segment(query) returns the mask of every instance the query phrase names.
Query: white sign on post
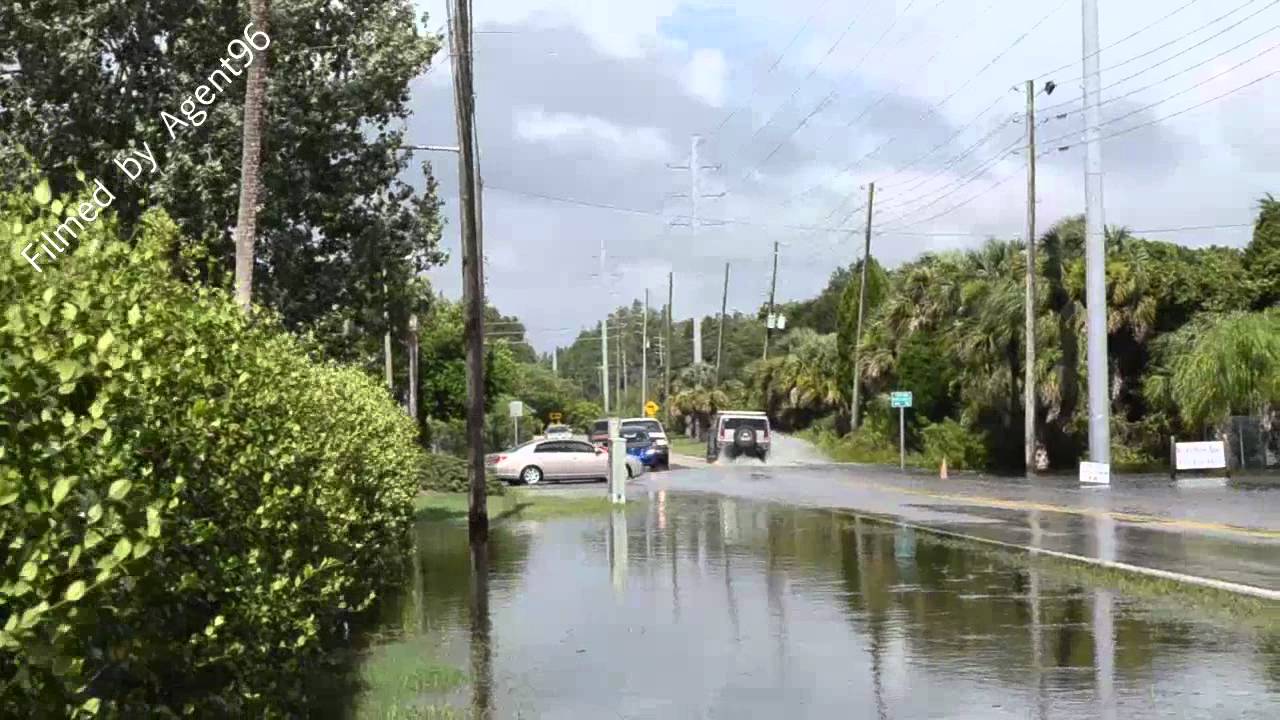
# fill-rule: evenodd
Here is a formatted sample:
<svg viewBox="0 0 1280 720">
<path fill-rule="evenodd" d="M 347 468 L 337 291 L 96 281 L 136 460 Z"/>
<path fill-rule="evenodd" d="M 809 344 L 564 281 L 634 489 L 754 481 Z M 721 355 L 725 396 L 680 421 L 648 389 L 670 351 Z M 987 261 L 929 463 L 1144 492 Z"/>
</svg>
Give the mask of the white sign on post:
<svg viewBox="0 0 1280 720">
<path fill-rule="evenodd" d="M 1196 469 L 1221 469 L 1227 467 L 1225 442 L 1221 441 L 1175 443 L 1175 461 L 1177 470 Z"/>
<path fill-rule="evenodd" d="M 1081 461 L 1079 471 L 1081 483 L 1106 485 L 1110 485 L 1110 466 L 1106 463 L 1098 463 Z"/>
<path fill-rule="evenodd" d="M 516 400 L 509 403 L 509 416 L 513 418 L 523 417 L 524 411 L 523 401 Z"/>
</svg>

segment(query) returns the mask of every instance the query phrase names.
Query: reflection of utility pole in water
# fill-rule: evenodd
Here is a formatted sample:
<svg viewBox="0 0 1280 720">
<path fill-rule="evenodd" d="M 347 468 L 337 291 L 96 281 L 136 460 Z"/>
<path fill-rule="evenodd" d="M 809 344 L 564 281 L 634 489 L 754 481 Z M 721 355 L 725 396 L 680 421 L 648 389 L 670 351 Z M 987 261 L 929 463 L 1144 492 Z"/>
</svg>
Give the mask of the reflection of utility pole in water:
<svg viewBox="0 0 1280 720">
<path fill-rule="evenodd" d="M 766 590 L 770 616 L 774 621 L 775 627 L 773 634 L 776 641 L 775 652 L 778 678 L 776 687 L 786 687 L 786 663 L 787 623 L 783 593 L 785 580 L 778 566 L 778 556 L 777 543 L 781 535 L 778 531 L 778 518 L 771 517 L 767 519 L 767 546 L 768 550 L 766 576 Z"/>
<path fill-rule="evenodd" d="M 487 720 L 493 716 L 491 620 L 489 610 L 489 543 L 487 539 L 470 544 L 471 569 L 470 638 L 470 650 L 472 685 L 472 717 L 478 720 Z"/>
<path fill-rule="evenodd" d="M 860 591 L 867 617 L 867 622 L 870 629 L 869 649 L 871 657 L 873 692 L 875 698 L 878 720 L 887 720 L 888 716 L 884 695 L 882 661 L 883 643 L 883 634 L 878 614 L 872 607 L 872 600 L 870 584 L 868 577 L 868 563 L 863 560 L 870 553 L 869 538 L 864 539 L 863 520 L 859 517 L 854 521 L 855 551 Z"/>
<path fill-rule="evenodd" d="M 660 505 L 660 512 L 664 513 L 660 518 L 660 527 L 666 526 L 670 553 L 673 624 L 678 624 L 681 616 L 681 611 L 679 593 L 678 568 L 679 561 L 678 544 L 678 530 L 674 515 L 669 522 L 664 522 L 665 512 L 664 503 Z"/>
<path fill-rule="evenodd" d="M 620 599 L 625 589 L 628 561 L 628 555 L 627 518 L 625 509 L 620 506 L 614 506 L 611 515 L 609 552 L 611 573 L 614 590 Z"/>
<path fill-rule="evenodd" d="M 1099 588 L 1094 591 L 1092 628 L 1094 636 L 1096 700 L 1098 707 L 1096 716 L 1102 720 L 1115 720 L 1117 713 L 1114 694 L 1114 677 L 1115 643 L 1113 620 L 1113 594 L 1110 590 Z M 1108 562 L 1115 562 L 1115 521 L 1108 516 L 1098 516 L 1096 520 L 1097 552 L 1099 559 Z"/>
<path fill-rule="evenodd" d="M 738 537 L 736 506 L 732 500 L 727 498 L 720 498 L 719 503 L 719 513 L 721 529 L 721 549 L 724 564 L 723 569 L 728 613 L 733 632 L 734 642 L 739 644 L 742 638 L 737 604 L 732 585 L 731 549 L 730 542 L 736 542 Z"/>
<path fill-rule="evenodd" d="M 1038 712 L 1037 717 L 1043 720 L 1047 718 L 1048 710 L 1045 697 L 1043 647 L 1040 607 L 1040 575 L 1033 555 L 1028 573 L 1028 594 L 1031 620 L 1030 627 L 1033 670 L 1036 682 L 1036 703 Z M 1038 510 L 1031 510 L 1029 521 L 1031 532 L 1031 547 L 1036 550 L 1042 546 L 1042 529 L 1040 523 L 1040 514 Z"/>
</svg>

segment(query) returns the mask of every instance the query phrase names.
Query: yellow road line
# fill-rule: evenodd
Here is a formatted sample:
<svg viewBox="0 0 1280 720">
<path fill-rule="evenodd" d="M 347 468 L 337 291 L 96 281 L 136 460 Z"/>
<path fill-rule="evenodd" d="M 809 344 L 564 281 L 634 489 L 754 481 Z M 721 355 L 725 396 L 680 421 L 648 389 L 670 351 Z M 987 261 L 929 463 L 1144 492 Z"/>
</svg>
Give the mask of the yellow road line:
<svg viewBox="0 0 1280 720">
<path fill-rule="evenodd" d="M 1280 531 L 1241 527 L 1218 523 L 1189 520 L 1115 511 L 1108 511 L 1027 501 L 1010 500 L 973 495 L 959 495 L 920 490 L 876 483 L 859 483 L 886 492 L 894 492 L 947 501 L 1018 510 L 1050 512 L 1093 517 L 1105 517 L 1124 522 L 1160 525 L 1165 527 L 1237 534 L 1267 539 L 1280 539 Z"/>
</svg>

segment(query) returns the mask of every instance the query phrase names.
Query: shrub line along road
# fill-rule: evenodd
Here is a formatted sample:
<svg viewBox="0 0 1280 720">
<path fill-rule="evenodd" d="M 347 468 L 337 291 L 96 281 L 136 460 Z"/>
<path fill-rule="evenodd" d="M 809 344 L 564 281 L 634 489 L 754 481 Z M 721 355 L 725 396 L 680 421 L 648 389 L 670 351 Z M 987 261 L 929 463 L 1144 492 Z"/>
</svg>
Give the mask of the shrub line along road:
<svg viewBox="0 0 1280 720">
<path fill-rule="evenodd" d="M 646 474 L 640 482 L 651 489 L 696 492 L 813 507 L 847 510 L 885 518 L 907 527 L 1028 552 L 1280 601 L 1280 489 L 1246 489 L 1214 480 L 1190 480 L 1176 483 L 1160 477 L 1115 478 L 1111 487 L 1083 487 L 1073 478 L 999 478 L 964 474 L 946 480 L 874 466 L 829 463 L 708 465 L 702 458 L 672 454 L 672 466 L 679 472 Z"/>
</svg>

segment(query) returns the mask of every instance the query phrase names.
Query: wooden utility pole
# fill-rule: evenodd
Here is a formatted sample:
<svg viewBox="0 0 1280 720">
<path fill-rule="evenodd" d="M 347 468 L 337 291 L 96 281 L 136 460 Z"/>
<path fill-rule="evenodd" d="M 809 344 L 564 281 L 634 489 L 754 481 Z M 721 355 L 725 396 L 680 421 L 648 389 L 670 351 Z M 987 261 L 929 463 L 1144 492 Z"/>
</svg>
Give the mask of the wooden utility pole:
<svg viewBox="0 0 1280 720">
<path fill-rule="evenodd" d="M 722 304 L 719 327 L 716 357 L 717 356 L 715 382 L 718 387 L 721 375 L 725 321 L 727 305 L 727 291 L 729 276 L 730 264 L 726 262 L 723 288 L 722 295 Z"/>
<path fill-rule="evenodd" d="M 1026 114 L 1028 167 L 1026 248 L 1025 313 L 1024 436 L 1025 472 L 1029 475 L 1036 473 L 1035 453 L 1036 445 L 1036 342 L 1035 337 L 1036 301 L 1036 155 L 1034 81 L 1028 79 L 1026 86 L 1027 116 Z"/>
<path fill-rule="evenodd" d="M 666 421 L 668 426 L 672 424 L 671 387 L 670 383 L 673 348 L 672 342 L 673 290 L 673 272 L 669 272 L 667 313 L 666 322 L 666 340 L 664 346 L 664 400 L 663 405 L 666 411 Z"/>
<path fill-rule="evenodd" d="M 763 348 L 762 359 L 767 360 L 768 354 L 769 342 L 773 321 L 775 298 L 777 269 L 779 250 L 779 244 L 776 240 L 774 243 L 772 275 L 766 320 L 765 336 Z"/>
<path fill-rule="evenodd" d="M 865 312 L 870 259 L 870 250 L 874 203 L 875 185 L 873 181 L 868 188 L 868 195 L 864 246 L 859 293 L 859 306 L 854 341 L 853 366 L 853 380 L 851 410 L 851 429 L 857 429 L 860 425 L 860 348 Z"/>
<path fill-rule="evenodd" d="M 412 314 L 409 319 L 409 356 L 408 360 L 409 384 L 408 411 L 416 426 L 418 419 L 418 386 L 419 322 L 416 314 Z"/>
<path fill-rule="evenodd" d="M 452 46 L 454 50 L 453 77 L 457 130 L 459 142 L 459 215 L 462 251 L 464 332 L 467 372 L 467 427 L 469 498 L 469 530 L 472 543 L 487 542 L 488 535 L 484 435 L 485 411 L 484 382 L 485 377 L 483 255 L 479 242 L 478 219 L 475 191 L 478 186 L 476 168 L 470 1 L 450 0 L 452 11 Z"/>
<path fill-rule="evenodd" d="M 646 287 L 644 294 L 644 312 L 642 322 L 642 361 L 641 384 L 641 393 L 640 402 L 641 410 L 640 415 L 644 415 L 644 407 L 648 401 L 647 372 L 647 353 L 648 345 L 647 322 L 649 310 L 649 292 Z"/>
</svg>

